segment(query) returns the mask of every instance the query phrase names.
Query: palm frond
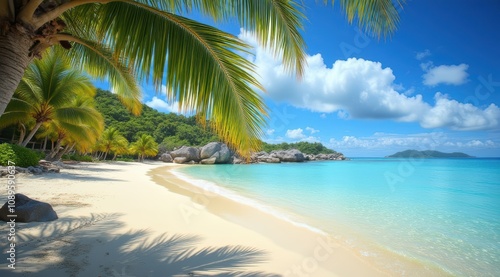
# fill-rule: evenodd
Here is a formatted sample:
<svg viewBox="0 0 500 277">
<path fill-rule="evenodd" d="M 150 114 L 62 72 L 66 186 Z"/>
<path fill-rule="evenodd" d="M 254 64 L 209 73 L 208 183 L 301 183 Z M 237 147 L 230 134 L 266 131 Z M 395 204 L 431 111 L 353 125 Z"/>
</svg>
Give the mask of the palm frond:
<svg viewBox="0 0 500 277">
<path fill-rule="evenodd" d="M 340 0 L 340 6 L 346 13 L 348 21 L 351 23 L 356 19 L 359 26 L 369 33 L 379 36 L 383 35 L 385 37 L 393 33 L 396 29 L 399 22 L 399 11 L 402 10 L 404 3 L 405 5 L 406 0 Z M 323 0 L 326 4 L 328 0 Z M 336 1 L 332 0 L 332 4 Z"/>
<path fill-rule="evenodd" d="M 95 16 L 90 8 L 97 7 L 96 5 L 87 5 L 86 7 L 82 7 L 69 11 L 62 16 L 67 24 L 67 31 L 72 34 L 64 37 L 73 42 L 73 47 L 65 53 L 70 59 L 74 67 L 80 68 L 92 76 L 101 80 L 106 80 L 110 82 L 112 89 L 118 96 L 121 101 L 132 113 L 136 115 L 140 114 L 142 107 L 142 93 L 136 77 L 129 63 L 129 60 L 113 52 L 113 47 L 99 42 L 101 40 L 98 36 L 95 29 L 88 27 L 89 17 Z"/>
<path fill-rule="evenodd" d="M 103 40 L 106 44 L 113 45 L 117 56 L 135 57 L 128 64 L 134 67 L 136 72 L 141 72 L 140 76 L 146 78 L 151 75 L 156 86 L 167 83 L 169 101 L 178 100 L 184 111 L 195 110 L 206 117 L 200 121 L 208 119 L 216 132 L 231 146 L 239 150 L 244 156 L 258 148 L 258 139 L 262 134 L 261 129 L 265 122 L 266 113 L 263 102 L 252 86 L 263 89 L 252 74 L 253 65 L 234 51 L 247 52 L 249 47 L 234 36 L 207 25 L 173 14 L 135 4 L 117 2 L 98 6 L 87 10 L 102 16 L 100 21 L 81 28 L 96 30 L 96 34 L 106 34 Z"/>
</svg>

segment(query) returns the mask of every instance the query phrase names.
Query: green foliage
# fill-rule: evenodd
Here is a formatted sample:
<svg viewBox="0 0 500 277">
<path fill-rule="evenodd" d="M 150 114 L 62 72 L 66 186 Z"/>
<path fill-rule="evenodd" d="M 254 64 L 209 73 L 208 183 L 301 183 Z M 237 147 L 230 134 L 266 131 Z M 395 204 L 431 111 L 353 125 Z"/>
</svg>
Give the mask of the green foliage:
<svg viewBox="0 0 500 277">
<path fill-rule="evenodd" d="M 116 158 L 116 161 L 129 162 L 134 162 L 134 159 L 132 158 L 123 157 L 120 157 Z"/>
<path fill-rule="evenodd" d="M 196 146 L 201 146 L 213 141 L 221 140 L 210 130 L 197 125 L 195 117 L 187 117 L 172 113 L 166 114 L 144 105 L 141 115 L 137 116 L 133 116 L 120 102 L 117 96 L 108 92 L 101 90 L 97 90 L 96 99 L 96 105 L 98 110 L 103 114 L 107 128 L 115 128 L 129 141 L 135 141 L 145 134 L 151 135 L 157 143 L 161 143 L 170 150 L 183 145 Z"/>
<path fill-rule="evenodd" d="M 158 151 L 158 145 L 154 140 L 152 136 L 145 134 L 143 134 L 137 141 L 133 142 L 130 146 L 130 152 L 138 155 L 138 159 L 139 161 L 143 161 L 145 157 L 152 157 L 157 155 Z"/>
<path fill-rule="evenodd" d="M 273 144 L 263 143 L 262 148 L 263 151 L 270 152 L 274 150 L 280 150 L 297 149 L 303 153 L 308 154 L 332 154 L 337 152 L 327 148 L 319 142 L 312 143 L 308 142 L 298 142 L 296 143 L 287 143 Z"/>
<path fill-rule="evenodd" d="M 0 144 L 0 164 L 4 166 L 13 165 L 22 167 L 37 166 L 40 160 L 39 155 L 37 152 L 18 145 L 3 143 L 5 144 Z"/>
</svg>

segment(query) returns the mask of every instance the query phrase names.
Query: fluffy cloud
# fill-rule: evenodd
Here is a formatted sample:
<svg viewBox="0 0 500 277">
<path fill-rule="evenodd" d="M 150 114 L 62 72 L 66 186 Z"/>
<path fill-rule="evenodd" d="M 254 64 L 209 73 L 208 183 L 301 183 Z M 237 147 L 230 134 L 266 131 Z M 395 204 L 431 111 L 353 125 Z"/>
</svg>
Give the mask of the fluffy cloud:
<svg viewBox="0 0 500 277">
<path fill-rule="evenodd" d="M 286 137 L 291 139 L 296 140 L 304 139 L 306 136 L 307 135 L 303 134 L 303 129 L 299 128 L 298 129 L 288 130 L 287 130 L 285 135 Z"/>
<path fill-rule="evenodd" d="M 460 103 L 455 100 L 450 100 L 447 96 L 440 93 L 435 94 L 436 105 L 427 111 L 420 120 L 421 126 L 425 128 L 438 128 L 445 127 L 457 130 L 467 130 L 492 129 L 500 126 L 500 110 L 497 105 L 492 104 L 483 110 L 476 107 L 471 104 L 466 104 Z"/>
<path fill-rule="evenodd" d="M 179 103 L 177 102 L 170 104 L 163 100 L 158 98 L 159 97 L 154 96 L 151 100 L 145 103 L 147 105 L 150 107 L 154 108 L 161 111 L 170 112 L 179 113 Z"/>
<path fill-rule="evenodd" d="M 397 149 L 417 149 L 422 150 L 433 149 L 446 147 L 459 148 L 473 148 L 480 149 L 497 147 L 498 145 L 491 140 L 479 141 L 481 140 L 471 140 L 452 138 L 448 137 L 445 133 L 437 132 L 430 132 L 432 133 L 408 134 L 399 134 L 377 133 L 369 137 L 365 137 L 345 136 L 340 139 L 331 138 L 329 142 L 328 146 L 334 149 L 354 149 L 358 148 L 365 149 L 386 149 L 390 148 Z"/>
<path fill-rule="evenodd" d="M 312 136 L 307 136 L 302 128 L 298 128 L 298 129 L 287 130 L 285 134 L 285 136 L 293 141 L 300 141 L 315 142 L 319 142 L 319 138 Z M 311 135 L 312 134 L 319 132 L 319 131 L 309 127 L 307 127 L 305 131 L 309 131 Z"/>
<path fill-rule="evenodd" d="M 463 84 L 467 81 L 468 75 L 467 70 L 468 68 L 468 64 L 452 65 L 445 65 L 435 66 L 430 63 L 426 63 L 421 65 L 421 66 L 426 73 L 422 76 L 424 85 L 433 86 L 440 84 L 459 85 Z"/>
<path fill-rule="evenodd" d="M 444 127 L 456 130 L 474 130 L 498 128 L 500 124 L 500 109 L 493 104 L 484 109 L 479 108 L 469 104 L 463 104 L 436 93 L 434 106 L 424 101 L 421 94 L 414 93 L 414 91 L 397 92 L 402 89 L 400 85 L 394 83 L 396 78 L 390 68 L 383 67 L 381 63 L 362 59 L 352 58 L 345 60 L 338 60 L 330 67 L 326 66 L 321 55 L 307 56 L 307 64 L 302 81 L 298 81 L 292 76 L 286 73 L 281 63 L 276 60 L 266 49 L 258 46 L 252 35 L 247 32 L 243 31 L 240 37 L 255 47 L 255 56 L 248 56 L 256 65 L 258 78 L 266 89 L 266 96 L 278 102 L 284 102 L 300 108 L 322 113 L 336 113 L 342 119 L 387 119 L 406 122 L 418 122 L 423 128 L 439 128 Z M 428 84 L 448 83 L 453 84 L 459 84 L 467 79 L 467 65 L 463 64 L 456 66 L 434 66 L 430 62 L 422 67 L 426 72 L 426 79 Z"/>
<path fill-rule="evenodd" d="M 431 53 L 429 49 L 427 49 L 421 52 L 418 52 L 415 57 L 417 60 L 421 60 L 431 55 Z"/>
<path fill-rule="evenodd" d="M 308 131 L 312 134 L 318 133 L 320 131 L 318 130 L 317 130 L 311 127 L 306 127 L 306 131 Z"/>
</svg>

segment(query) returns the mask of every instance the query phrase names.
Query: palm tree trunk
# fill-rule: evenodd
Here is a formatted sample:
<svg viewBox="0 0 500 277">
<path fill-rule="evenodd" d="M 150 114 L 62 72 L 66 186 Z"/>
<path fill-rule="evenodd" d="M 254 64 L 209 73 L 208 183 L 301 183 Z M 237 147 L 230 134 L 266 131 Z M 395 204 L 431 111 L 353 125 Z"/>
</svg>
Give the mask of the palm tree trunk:
<svg viewBox="0 0 500 277">
<path fill-rule="evenodd" d="M 44 140 L 42 151 L 45 152 L 46 150 L 47 143 L 48 139 L 48 136 L 46 136 Z"/>
<path fill-rule="evenodd" d="M 57 154 L 59 151 L 60 146 L 61 148 L 62 139 L 58 139 L 56 145 L 52 150 L 50 154 L 47 156 L 47 160 L 53 160 L 54 158 Z"/>
<path fill-rule="evenodd" d="M 20 134 L 19 139 L 17 144 L 20 145 L 21 145 L 23 141 L 26 134 L 26 126 L 24 124 L 20 124 L 19 127 L 20 130 Z"/>
<path fill-rule="evenodd" d="M 57 161 L 61 159 L 63 155 L 69 152 L 73 147 L 74 145 L 73 146 L 69 145 L 68 145 L 63 149 L 59 150 L 57 154 L 56 155 L 55 154 L 54 161 Z"/>
<path fill-rule="evenodd" d="M 29 36 L 29 32 L 19 24 L 13 24 L 8 21 L 8 19 L 2 18 L 0 21 L 0 26 L 3 26 L 0 30 L 0 76 L 2 76 L 0 79 L 0 116 L 4 113 L 5 109 L 12 97 L 24 74 L 24 72 L 32 59 L 29 55 L 29 50 L 33 43 Z"/>
<path fill-rule="evenodd" d="M 43 123 L 44 122 L 37 122 L 36 124 L 24 141 L 23 140 L 22 146 L 26 147 L 26 146 L 36 133 Z"/>
</svg>

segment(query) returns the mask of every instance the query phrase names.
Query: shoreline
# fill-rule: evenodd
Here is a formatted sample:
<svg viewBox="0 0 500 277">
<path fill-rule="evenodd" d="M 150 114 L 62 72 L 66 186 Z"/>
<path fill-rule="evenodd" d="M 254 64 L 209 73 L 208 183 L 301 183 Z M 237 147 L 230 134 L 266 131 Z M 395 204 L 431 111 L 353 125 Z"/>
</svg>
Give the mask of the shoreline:
<svg viewBox="0 0 500 277">
<path fill-rule="evenodd" d="M 189 191 L 186 183 L 172 175 L 168 169 L 177 166 L 160 162 L 144 163 L 81 163 L 58 174 L 54 173 L 30 176 L 18 176 L 17 192 L 37 200 L 50 203 L 60 218 L 51 222 L 18 223 L 16 231 L 16 270 L 8 269 L 6 260 L 0 263 L 0 276 L 16 276 L 20 275 L 65 277 L 70 276 L 188 276 L 204 276 L 215 273 L 236 276 L 243 274 L 254 276 L 333 276 L 386 276 L 369 265 L 329 240 L 320 240 L 317 234 L 265 214 L 249 206 L 243 207 L 226 199 L 210 198 L 208 208 L 204 208 L 201 195 L 194 190 Z M 6 235 L 0 242 L 1 252 L 6 255 L 7 239 Z M 0 233 L 8 233 L 8 224 L 0 224 Z M 7 197 L 6 191 L 1 191 L 0 200 L 3 205 Z M 173 191 L 176 186 L 185 193 Z"/>
<path fill-rule="evenodd" d="M 254 230 L 278 243 L 282 247 L 303 255 L 314 252 L 314 244 L 319 238 L 328 240 L 336 253 L 332 259 L 320 264 L 331 274 L 340 274 L 337 276 L 397 276 L 402 273 L 412 276 L 422 274 L 429 276 L 454 276 L 451 272 L 430 261 L 420 260 L 406 256 L 396 251 L 376 245 L 379 254 L 365 256 L 366 250 L 351 248 L 342 241 L 332 238 L 331 234 L 316 227 L 287 216 L 289 211 L 276 209 L 276 206 L 259 203 L 250 198 L 229 190 L 229 195 L 224 187 L 210 182 L 193 178 L 183 172 L 176 172 L 176 168 L 194 165 L 180 165 L 164 171 L 161 167 L 151 171 L 150 175 L 155 176 L 154 181 L 166 187 L 173 192 L 189 197 L 194 201 L 198 199 L 206 199 L 200 203 L 203 208 L 220 217 L 249 229 Z M 360 237 L 362 244 L 374 244 L 364 237 Z M 280 232 L 274 230 L 286 230 L 286 235 Z M 213 192 L 218 189 L 223 191 L 217 194 Z M 373 259 L 380 254 L 382 259 Z M 360 270 L 359 272 L 353 271 L 353 267 Z M 221 210 L 221 206 L 227 208 Z"/>
<path fill-rule="evenodd" d="M 253 203 L 242 203 L 225 195 L 216 192 L 218 185 L 204 185 L 194 184 L 185 178 L 181 178 L 175 171 L 175 168 L 190 165 L 175 165 L 171 167 L 161 167 L 151 170 L 148 175 L 152 176 L 154 182 L 165 187 L 170 191 L 186 196 L 199 205 L 200 209 L 204 209 L 223 219 L 237 224 L 247 229 L 253 230 L 262 235 L 271 239 L 281 247 L 303 256 L 302 269 L 313 268 L 325 269 L 325 275 L 312 274 L 311 276 L 345 276 L 388 276 L 388 273 L 383 272 L 337 242 L 324 231 L 312 226 L 279 216 L 277 210 L 269 211 L 250 205 Z M 328 256 L 318 257 L 317 253 L 319 248 L 328 249 Z M 302 276 L 299 271 L 284 276 Z M 237 195 L 240 199 L 245 197 Z"/>
</svg>

